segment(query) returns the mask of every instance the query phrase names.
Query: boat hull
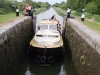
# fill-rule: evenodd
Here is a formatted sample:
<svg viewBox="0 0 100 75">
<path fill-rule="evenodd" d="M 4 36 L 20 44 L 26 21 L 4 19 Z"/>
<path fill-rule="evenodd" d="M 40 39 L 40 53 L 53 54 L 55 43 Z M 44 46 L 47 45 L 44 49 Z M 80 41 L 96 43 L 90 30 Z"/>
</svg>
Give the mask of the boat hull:
<svg viewBox="0 0 100 75">
<path fill-rule="evenodd" d="M 62 47 L 57 47 L 57 48 L 38 48 L 38 47 L 33 47 L 33 46 L 31 46 L 29 47 L 29 54 L 31 57 L 36 59 L 39 56 L 40 60 L 41 61 L 42 57 L 43 57 L 43 60 L 45 60 L 45 62 L 41 62 L 41 63 L 53 63 L 55 61 L 59 60 L 61 58 L 63 57 L 63 52 L 64 52 L 63 46 Z M 49 61 L 49 60 L 51 60 Z M 50 61 L 52 61 L 50 62 Z M 39 62 L 40 63 L 40 62 Z"/>
</svg>

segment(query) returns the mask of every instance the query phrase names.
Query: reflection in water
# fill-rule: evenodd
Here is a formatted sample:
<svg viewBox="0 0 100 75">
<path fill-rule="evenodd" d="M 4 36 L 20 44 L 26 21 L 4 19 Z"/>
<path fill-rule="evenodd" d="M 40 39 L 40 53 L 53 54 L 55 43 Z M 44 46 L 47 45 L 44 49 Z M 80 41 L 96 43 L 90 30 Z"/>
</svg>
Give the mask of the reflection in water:
<svg viewBox="0 0 100 75">
<path fill-rule="evenodd" d="M 70 58 L 67 54 L 64 59 L 64 68 L 67 74 L 68 75 L 78 75 L 76 71 L 73 63 L 71 57 Z"/>
<path fill-rule="evenodd" d="M 67 75 L 65 70 L 64 69 L 64 65 L 62 65 L 61 68 L 60 73 L 57 75 Z"/>
<path fill-rule="evenodd" d="M 25 73 L 25 75 L 32 75 L 31 71 L 30 73 L 29 65 Z"/>
<path fill-rule="evenodd" d="M 47 66 L 42 66 L 39 64 L 35 63 L 35 61 L 34 61 L 30 58 L 26 58 L 22 65 L 18 71 L 19 72 L 15 75 L 77 75 L 72 62 L 71 59 L 66 56 L 65 57 L 65 58 L 61 60 L 59 60 L 59 61 L 54 63 L 54 64 Z"/>
</svg>

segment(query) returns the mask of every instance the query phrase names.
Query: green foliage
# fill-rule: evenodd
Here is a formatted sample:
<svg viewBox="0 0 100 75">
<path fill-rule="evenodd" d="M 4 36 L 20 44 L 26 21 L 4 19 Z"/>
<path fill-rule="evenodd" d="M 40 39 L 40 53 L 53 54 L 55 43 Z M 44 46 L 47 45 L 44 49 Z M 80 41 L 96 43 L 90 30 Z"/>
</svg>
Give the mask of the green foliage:
<svg viewBox="0 0 100 75">
<path fill-rule="evenodd" d="M 62 3 L 56 3 L 52 6 L 57 7 L 59 7 L 65 9 L 66 9 L 66 5 L 65 1 L 60 2 Z"/>
<path fill-rule="evenodd" d="M 75 11 L 71 13 L 76 16 L 81 16 L 83 14 L 80 12 L 75 12 Z"/>
<path fill-rule="evenodd" d="M 57 3 L 52 6 L 56 7 L 59 7 L 60 4 Z"/>
<path fill-rule="evenodd" d="M 56 11 L 58 15 L 63 16 L 64 15 L 66 10 L 56 7 L 53 7 Z"/>
<path fill-rule="evenodd" d="M 9 2 L 1 1 L 0 2 L 0 14 L 4 14 L 3 15 L 10 12 L 11 10 L 10 5 L 9 7 L 10 3 Z"/>
<path fill-rule="evenodd" d="M 47 2 L 35 2 L 31 0 L 22 0 L 22 2 L 18 2 L 15 0 L 1 0 L 0 3 L 0 15 L 2 15 L 6 14 L 10 12 L 15 12 L 16 8 L 18 7 L 20 11 L 23 11 L 24 9 L 25 4 L 31 4 L 29 5 L 33 6 L 33 8 L 46 8 L 50 7 L 50 4 Z"/>
<path fill-rule="evenodd" d="M 12 11 L 10 10 L 6 10 L 8 9 L 1 8 L 0 10 L 0 14 L 3 15 L 7 14 L 8 13 Z"/>
<path fill-rule="evenodd" d="M 12 19 L 16 18 L 16 14 L 14 12 L 12 13 L 7 14 L 3 15 L 0 15 L 0 24 L 4 23 L 11 20 Z"/>
<path fill-rule="evenodd" d="M 2 15 L 6 14 L 1 8 L 0 13 Z"/>
<path fill-rule="evenodd" d="M 85 7 L 86 11 L 93 14 L 96 14 L 98 9 L 97 5 L 93 2 L 88 3 Z"/>
<path fill-rule="evenodd" d="M 94 19 L 94 21 L 100 22 L 100 15 L 93 14 L 89 13 L 85 13 L 86 17 L 86 18 L 90 19 Z"/>
<path fill-rule="evenodd" d="M 32 4 L 33 8 L 40 8 L 42 6 L 38 3 L 34 2 Z"/>
<path fill-rule="evenodd" d="M 47 9 L 45 8 L 38 8 L 37 11 L 34 12 L 34 15 L 36 15 L 40 13 L 41 12 L 45 11 Z"/>
<path fill-rule="evenodd" d="M 62 1 L 61 3 L 56 3 L 52 6 L 57 7 L 59 7 L 64 9 L 71 8 L 71 9 L 76 11 L 81 12 L 83 7 L 85 7 L 86 12 L 92 13 L 95 14 L 99 14 L 100 16 L 100 0 L 81 0 L 83 1 L 79 0 L 66 0 L 66 2 Z"/>
<path fill-rule="evenodd" d="M 90 28 L 96 31 L 100 32 L 100 15 L 93 14 L 85 12 L 84 15 L 85 13 L 85 21 L 84 22 L 80 21 L 82 13 L 80 12 L 73 11 L 72 14 L 72 15 L 76 17 L 77 20 L 81 22 L 85 25 L 86 25 Z"/>
</svg>

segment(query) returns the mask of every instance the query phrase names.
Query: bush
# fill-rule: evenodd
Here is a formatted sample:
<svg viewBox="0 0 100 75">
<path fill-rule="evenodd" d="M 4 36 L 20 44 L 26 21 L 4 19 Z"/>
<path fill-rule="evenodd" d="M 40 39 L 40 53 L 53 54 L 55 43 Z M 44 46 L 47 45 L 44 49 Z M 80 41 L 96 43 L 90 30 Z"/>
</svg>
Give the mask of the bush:
<svg viewBox="0 0 100 75">
<path fill-rule="evenodd" d="M 76 16 L 81 16 L 83 14 L 80 12 L 73 12 L 72 14 Z"/>
<path fill-rule="evenodd" d="M 93 16 L 93 14 L 89 13 L 86 12 L 85 14 L 86 18 L 91 19 Z"/>
<path fill-rule="evenodd" d="M 5 9 L 0 9 L 0 15 L 5 15 L 7 13 L 3 10 Z"/>
<path fill-rule="evenodd" d="M 100 15 L 94 15 L 96 21 L 100 22 Z"/>
<path fill-rule="evenodd" d="M 78 12 L 82 12 L 82 8 L 79 8 L 75 10 Z"/>
<path fill-rule="evenodd" d="M 85 7 L 86 11 L 93 14 L 97 14 L 98 8 L 96 4 L 94 3 L 96 2 L 92 2 L 88 3 Z"/>
<path fill-rule="evenodd" d="M 0 15 L 4 15 L 12 11 L 9 9 L 0 8 Z"/>
</svg>

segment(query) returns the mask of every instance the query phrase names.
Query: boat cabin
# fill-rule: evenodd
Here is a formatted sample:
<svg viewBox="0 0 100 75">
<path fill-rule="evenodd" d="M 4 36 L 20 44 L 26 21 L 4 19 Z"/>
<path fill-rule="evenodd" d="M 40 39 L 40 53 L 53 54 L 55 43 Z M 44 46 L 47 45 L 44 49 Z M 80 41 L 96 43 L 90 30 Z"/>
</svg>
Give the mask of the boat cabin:
<svg viewBox="0 0 100 75">
<path fill-rule="evenodd" d="M 40 25 L 38 25 L 38 30 L 42 30 L 46 29 L 51 30 L 57 30 L 57 23 L 58 25 L 57 21 L 50 20 L 52 21 L 48 20 L 42 20 L 40 23 Z"/>
</svg>

